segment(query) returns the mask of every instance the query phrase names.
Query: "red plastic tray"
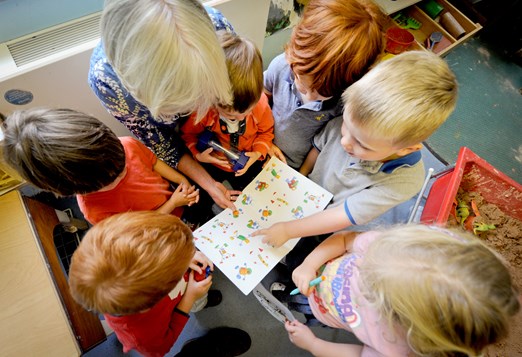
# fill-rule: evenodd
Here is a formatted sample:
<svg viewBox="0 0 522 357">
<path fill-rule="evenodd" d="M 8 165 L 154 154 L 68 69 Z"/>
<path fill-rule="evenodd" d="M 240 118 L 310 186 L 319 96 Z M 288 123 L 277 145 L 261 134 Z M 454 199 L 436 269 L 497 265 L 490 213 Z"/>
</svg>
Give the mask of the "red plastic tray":
<svg viewBox="0 0 522 357">
<path fill-rule="evenodd" d="M 466 147 L 461 147 L 454 170 L 439 178 L 434 182 L 428 195 L 424 209 L 421 216 L 421 222 L 427 224 L 445 225 L 449 217 L 450 212 L 459 187 L 461 187 L 467 191 L 473 191 L 481 194 L 484 199 L 488 202 L 496 205 L 506 214 L 514 218 L 522 220 L 522 186 L 495 168 Z"/>
</svg>

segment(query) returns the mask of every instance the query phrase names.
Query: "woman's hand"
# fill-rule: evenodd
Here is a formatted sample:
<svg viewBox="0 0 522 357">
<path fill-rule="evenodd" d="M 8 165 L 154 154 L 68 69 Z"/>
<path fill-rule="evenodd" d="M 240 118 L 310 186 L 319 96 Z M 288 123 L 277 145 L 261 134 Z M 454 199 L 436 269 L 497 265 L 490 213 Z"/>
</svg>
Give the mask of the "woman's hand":
<svg viewBox="0 0 522 357">
<path fill-rule="evenodd" d="M 241 169 L 237 171 L 236 170 L 235 176 L 240 176 L 244 174 L 252 164 L 253 164 L 261 157 L 261 153 L 256 151 L 252 152 L 246 152 L 245 155 L 249 157 L 249 159 L 245 166 Z"/>
<path fill-rule="evenodd" d="M 221 182 L 214 181 L 213 185 L 208 188 L 207 191 L 216 204 L 222 208 L 229 208 L 236 211 L 236 208 L 233 202 L 235 202 L 237 198 L 241 193 L 241 191 L 233 190 L 228 190 Z"/>
</svg>

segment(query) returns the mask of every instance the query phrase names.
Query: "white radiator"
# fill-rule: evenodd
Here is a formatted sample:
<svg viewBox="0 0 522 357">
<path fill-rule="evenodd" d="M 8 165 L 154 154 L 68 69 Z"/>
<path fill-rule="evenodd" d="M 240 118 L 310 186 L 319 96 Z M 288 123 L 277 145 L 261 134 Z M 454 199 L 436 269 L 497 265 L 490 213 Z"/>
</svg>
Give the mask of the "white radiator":
<svg viewBox="0 0 522 357">
<path fill-rule="evenodd" d="M 33 107 L 63 107 L 79 110 L 90 114 L 100 119 L 119 135 L 129 135 L 128 130 L 109 115 L 92 92 L 87 83 L 90 55 L 99 40 L 99 31 L 98 27 L 100 14 L 97 13 L 4 43 L 0 43 L 0 112 L 6 115 L 15 110 Z M 270 0 L 212 0 L 204 3 L 220 9 L 232 24 L 238 33 L 253 40 L 262 51 Z M 32 98 L 29 103 L 17 105 L 7 102 L 6 97 L 22 103 Z"/>
</svg>

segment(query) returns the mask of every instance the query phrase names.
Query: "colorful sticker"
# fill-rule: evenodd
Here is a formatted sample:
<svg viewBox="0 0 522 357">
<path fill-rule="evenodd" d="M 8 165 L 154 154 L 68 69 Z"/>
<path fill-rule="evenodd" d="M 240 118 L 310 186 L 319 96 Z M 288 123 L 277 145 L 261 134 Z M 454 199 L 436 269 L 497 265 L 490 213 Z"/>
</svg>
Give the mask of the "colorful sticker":
<svg viewBox="0 0 522 357">
<path fill-rule="evenodd" d="M 285 181 L 287 182 L 288 186 L 290 189 L 295 191 L 299 182 L 295 176 L 291 179 L 286 179 Z"/>
</svg>

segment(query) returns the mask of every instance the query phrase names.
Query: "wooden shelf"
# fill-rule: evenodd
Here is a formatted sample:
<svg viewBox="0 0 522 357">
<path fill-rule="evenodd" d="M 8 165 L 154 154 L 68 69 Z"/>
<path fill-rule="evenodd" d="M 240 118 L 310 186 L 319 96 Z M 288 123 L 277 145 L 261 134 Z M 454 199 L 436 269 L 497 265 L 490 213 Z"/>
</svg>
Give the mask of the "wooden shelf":
<svg viewBox="0 0 522 357">
<path fill-rule="evenodd" d="M 443 40 L 433 46 L 433 52 L 440 56 L 444 56 L 452 50 L 460 45 L 476 34 L 482 27 L 479 23 L 475 23 L 468 18 L 448 1 L 444 0 L 436 0 L 444 9 L 442 13 L 449 12 L 462 27 L 466 31 L 465 35 L 458 39 L 454 38 L 439 22 L 440 16 L 435 19 L 431 19 L 423 10 L 416 5 L 410 6 L 405 9 L 401 10 L 402 13 L 413 18 L 423 25 L 417 30 L 409 29 L 407 30 L 415 36 L 415 43 L 411 46 L 409 50 L 417 50 L 422 49 L 427 50 L 427 38 L 434 32 L 441 32 L 443 35 Z M 392 20 L 389 26 L 398 26 Z M 390 17 L 394 17 L 393 13 Z"/>
<path fill-rule="evenodd" d="M 374 2 L 380 6 L 387 15 L 397 12 L 414 4 L 419 2 L 421 0 L 374 0 Z"/>
</svg>

